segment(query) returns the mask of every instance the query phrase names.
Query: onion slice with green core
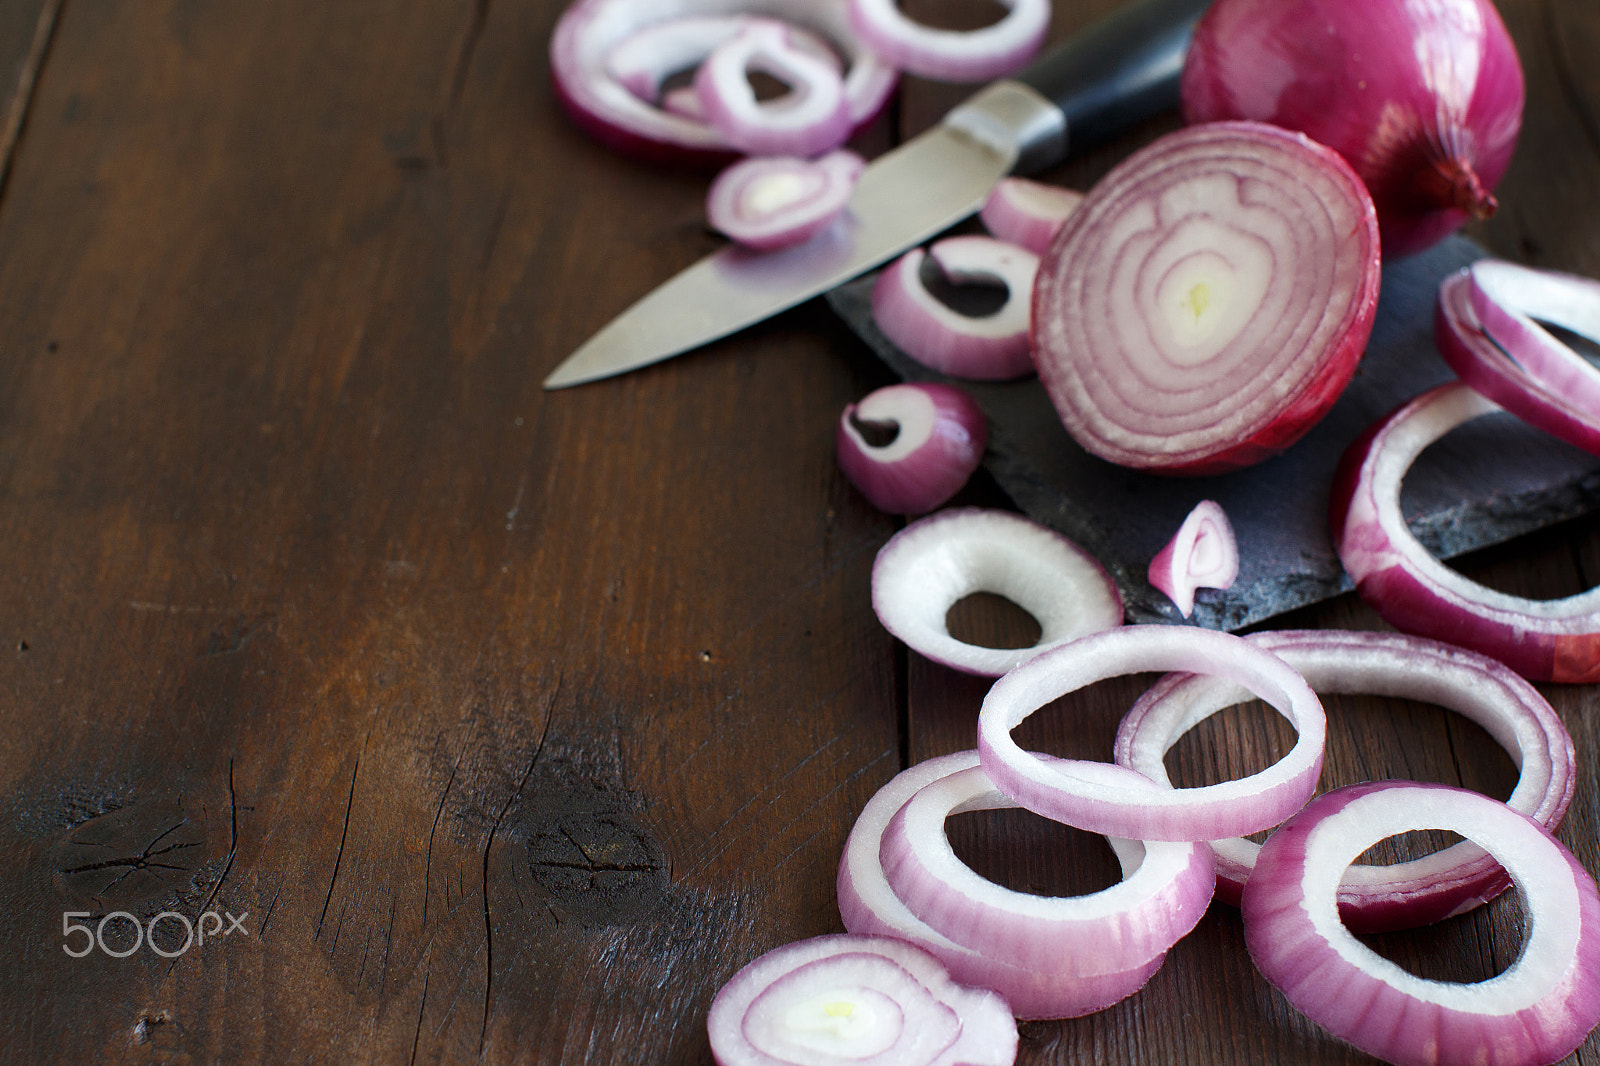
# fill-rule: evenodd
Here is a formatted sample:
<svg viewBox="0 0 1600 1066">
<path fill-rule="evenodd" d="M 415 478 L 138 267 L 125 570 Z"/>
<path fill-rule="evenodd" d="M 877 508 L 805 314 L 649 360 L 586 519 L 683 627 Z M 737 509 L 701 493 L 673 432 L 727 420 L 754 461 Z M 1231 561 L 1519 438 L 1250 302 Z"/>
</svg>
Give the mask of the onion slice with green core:
<svg viewBox="0 0 1600 1066">
<path fill-rule="evenodd" d="M 988 237 L 972 235 L 946 238 L 932 244 L 926 252 L 912 248 L 885 268 L 874 283 L 871 299 L 875 324 L 889 339 L 919 363 L 952 376 L 973 380 L 1009 380 L 1034 372 L 1029 347 L 1029 299 L 1040 260 L 1027 249 Z M 929 291 L 921 276 L 926 257 L 954 284 L 988 283 L 1006 288 L 1006 302 L 990 315 L 974 316 L 957 311 Z"/>
<path fill-rule="evenodd" d="M 1318 692 L 1366 694 L 1423 701 L 1457 712 L 1479 725 L 1505 749 L 1520 770 L 1507 804 L 1553 831 L 1559 824 L 1572 798 L 1576 780 L 1575 752 L 1570 735 L 1546 699 L 1528 682 L 1498 662 L 1474 652 L 1407 634 L 1340 630 L 1285 630 L 1254 633 L 1244 639 L 1284 660 Z M 1473 909 L 1509 886 L 1505 872 L 1477 845 L 1463 841 L 1415 860 L 1387 865 L 1352 864 L 1344 873 L 1337 898 L 1345 925 L 1358 933 L 1413 928 Z M 1251 698 L 1250 692 L 1222 677 L 1184 673 L 1164 676 L 1138 700 L 1119 726 L 1114 746 L 1114 760 L 1161 783 L 1170 783 L 1163 757 L 1186 732 L 1220 710 Z M 1242 837 L 1211 841 L 1217 860 L 1218 898 L 1236 905 L 1260 846 Z"/>
<path fill-rule="evenodd" d="M 1582 683 L 1600 680 L 1600 587 L 1563 599 L 1538 601 L 1503 593 L 1480 585 L 1431 556 L 1407 527 L 1400 503 L 1401 482 L 1407 470 L 1426 447 L 1457 426 L 1502 408 L 1458 381 L 1439 386 L 1409 401 L 1357 439 L 1347 450 L 1335 475 L 1330 512 L 1335 549 L 1359 592 L 1394 628 L 1472 649 L 1500 661 L 1529 680 Z"/>
<path fill-rule="evenodd" d="M 1123 603 L 1115 582 L 1091 555 L 1063 535 L 1013 512 L 976 508 L 942 510 L 910 524 L 892 536 L 876 556 L 872 578 L 872 605 L 884 627 L 915 651 L 932 660 L 970 674 L 997 677 L 1041 651 L 1123 623 Z M 946 623 L 947 612 L 960 600 L 981 591 L 1005 597 L 1033 615 L 1041 628 L 1038 642 L 1030 648 L 998 649 L 969 644 L 950 635 Z"/>
<path fill-rule="evenodd" d="M 805 241 L 827 227 L 845 208 L 866 163 L 855 153 L 842 148 L 814 160 L 791 156 L 764 156 L 745 159 L 724 170 L 711 185 L 707 198 L 707 217 L 711 225 L 737 243 L 759 250 L 782 248 Z"/>
<path fill-rule="evenodd" d="M 1040 377 L 1070 435 L 1086 450 L 1115 464 L 1173 474 L 1216 474 L 1257 462 L 1286 448 L 1318 421 L 1346 386 L 1367 343 L 1381 280 L 1377 225 L 1371 201 L 1357 176 L 1338 155 L 1300 135 L 1259 123 L 1226 122 L 1194 126 L 1164 136 L 1126 159 L 1090 190 L 1042 259 L 1033 295 L 1032 348 Z"/>
<path fill-rule="evenodd" d="M 1319 797 L 1266 840 L 1241 903 L 1246 943 L 1257 966 L 1296 1008 L 1332 1034 L 1386 1061 L 1397 1064 L 1475 1063 L 1514 1066 L 1555 1063 L 1575 1050 L 1600 1020 L 1600 900 L 1592 875 L 1540 825 L 1493 798 L 1448 786 L 1407 782 L 1378 782 L 1348 786 Z M 1451 830 L 1479 844 L 1506 869 L 1520 894 L 1525 921 L 1523 950 L 1509 969 L 1476 984 L 1438 981 L 1416 976 L 1362 944 L 1341 922 L 1337 904 L 1341 873 L 1361 852 L 1391 835 L 1427 829 Z"/>
<path fill-rule="evenodd" d="M 883 387 L 845 409 L 839 422 L 836 443 L 839 465 L 848 478 L 878 510 L 895 514 L 924 514 L 942 505 L 964 486 L 981 461 L 987 440 L 987 420 L 972 397 L 954 386 L 937 383 L 910 383 Z"/>
<path fill-rule="evenodd" d="M 899 8 L 894 0 L 850 0 L 851 23 L 859 37 L 887 62 L 907 72 L 935 80 L 953 82 L 981 82 L 1018 72 L 1043 44 L 1052 14 L 1050 0 L 998 0 L 1008 11 L 998 22 L 974 31 L 943 30 L 912 21 Z"/>
<path fill-rule="evenodd" d="M 1536 319 L 1567 329 L 1600 345 L 1600 281 L 1547 271 L 1498 260 L 1481 260 L 1446 279 L 1440 286 L 1436 319 L 1436 339 L 1439 352 L 1464 382 L 1532 425 L 1591 453 L 1600 454 L 1600 369 L 1550 333 Z"/>
<path fill-rule="evenodd" d="M 1028 249 L 1038 255 L 1043 255 L 1067 218 L 1083 199 L 1083 194 L 1074 190 L 1012 175 L 998 182 L 978 214 L 987 231 L 996 238 Z"/>
<path fill-rule="evenodd" d="M 731 38 L 716 47 L 696 71 L 694 86 L 708 122 L 739 150 L 754 154 L 811 156 L 837 147 L 849 137 L 853 126 L 844 93 L 843 82 L 834 66 L 809 54 L 792 40 L 787 26 L 767 20 L 753 20 Z M 769 74 L 790 86 L 788 94 L 766 103 L 758 100 L 748 76 L 753 70 Z"/>
<path fill-rule="evenodd" d="M 909 943 L 882 937 L 830 934 L 781 946 L 746 965 L 718 992 L 709 1011 L 707 1025 L 713 1057 L 720 1066 L 820 1066 L 876 1063 L 885 1066 L 1010 1066 L 1016 1058 L 1017 1040 L 1015 1021 L 1003 999 L 994 992 L 955 984 L 937 959 Z"/>
<path fill-rule="evenodd" d="M 1239 553 L 1233 529 L 1221 505 L 1211 500 L 1202 500 L 1185 519 L 1178 531 L 1151 562 L 1147 574 L 1150 583 L 1170 598 L 1186 619 L 1193 613 L 1196 590 L 1201 587 L 1224 590 L 1232 586 L 1239 573 Z"/>
<path fill-rule="evenodd" d="M 1189 626 L 1135 625 L 1095 634 L 1035 656 L 998 680 L 985 697 L 979 717 L 978 742 L 981 763 L 997 787 L 1034 813 L 1091 831 L 1142 840 L 1206 841 L 1268 829 L 1301 808 L 1314 792 L 1323 760 L 1326 720 L 1319 700 L 1303 679 L 1281 660 L 1238 636 Z M 1177 671 L 1221 676 L 1241 685 L 1268 703 L 1294 725 L 1298 734 L 1295 744 L 1277 763 L 1247 777 L 1186 789 L 1132 787 L 1106 778 L 1102 763 L 1077 760 L 1045 761 L 1019 747 L 1010 733 L 1036 710 L 1069 693 L 1106 678 L 1146 671 Z"/>
</svg>

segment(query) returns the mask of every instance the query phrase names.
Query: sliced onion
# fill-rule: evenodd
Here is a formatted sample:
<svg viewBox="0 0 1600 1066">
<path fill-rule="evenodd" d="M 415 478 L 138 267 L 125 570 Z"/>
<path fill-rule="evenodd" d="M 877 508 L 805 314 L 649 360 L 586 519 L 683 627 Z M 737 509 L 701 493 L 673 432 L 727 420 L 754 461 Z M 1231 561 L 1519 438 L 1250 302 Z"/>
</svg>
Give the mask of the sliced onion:
<svg viewBox="0 0 1600 1066">
<path fill-rule="evenodd" d="M 694 89 L 685 86 L 686 92 L 662 92 L 663 84 L 673 75 L 696 68 L 717 47 L 738 34 L 752 20 L 752 16 L 729 14 L 689 16 L 653 23 L 623 38 L 605 54 L 606 73 L 644 102 L 703 118 Z M 795 47 L 829 64 L 837 72 L 842 72 L 841 61 L 825 40 L 810 31 L 790 25 L 790 39 Z M 697 101 L 690 109 L 671 102 L 675 99 L 693 99 Z"/>
<path fill-rule="evenodd" d="M 845 409 L 839 423 L 836 442 L 839 464 L 850 481 L 882 512 L 898 514 L 924 514 L 942 505 L 964 486 L 982 459 L 988 433 L 986 417 L 973 399 L 956 387 L 935 383 L 912 383 L 883 387 Z M 878 446 L 870 442 L 864 431 L 892 431 L 892 439 Z"/>
<path fill-rule="evenodd" d="M 1433 558 L 1408 529 L 1400 505 L 1401 479 L 1422 450 L 1456 426 L 1502 409 L 1466 385 L 1449 382 L 1406 403 L 1356 441 L 1345 454 L 1336 475 L 1330 509 L 1336 551 L 1359 592 L 1395 628 L 1472 649 L 1503 662 L 1530 681 L 1585 682 L 1600 680 L 1600 587 L 1562 599 L 1536 602 L 1482 586 Z"/>
<path fill-rule="evenodd" d="M 1171 598 L 1186 619 L 1193 613 L 1196 590 L 1201 587 L 1222 590 L 1230 588 L 1239 572 L 1239 553 L 1232 527 L 1221 505 L 1211 500 L 1202 500 L 1188 515 L 1173 538 L 1153 559 L 1148 569 L 1148 579 L 1153 586 Z"/>
<path fill-rule="evenodd" d="M 913 249 L 891 263 L 878 277 L 872 291 L 873 316 L 880 330 L 909 356 L 928 367 L 956 377 L 975 380 L 1008 380 L 1034 372 L 1029 347 L 1029 298 L 1039 264 L 1038 256 L 1026 249 L 984 236 L 957 236 L 935 242 L 927 251 Z M 924 254 L 955 284 L 979 282 L 1002 285 L 1008 290 L 1005 304 L 992 314 L 979 317 L 959 313 L 932 294 L 922 280 Z"/>
<path fill-rule="evenodd" d="M 791 40 L 787 27 L 767 20 L 752 20 L 734 36 L 714 49 L 696 72 L 694 86 L 708 122 L 739 150 L 754 154 L 809 156 L 835 148 L 847 139 L 853 127 L 841 80 L 835 67 L 806 53 Z M 754 70 L 771 75 L 789 85 L 789 92 L 775 101 L 759 102 L 747 75 Z"/>
<path fill-rule="evenodd" d="M 1600 454 L 1600 369 L 1550 334 L 1535 318 L 1560 326 L 1600 344 L 1600 282 L 1572 275 L 1538 270 L 1503 261 L 1481 260 L 1441 283 L 1436 320 L 1436 338 L 1439 351 L 1464 382 L 1527 422 L 1592 453 Z"/>
<path fill-rule="evenodd" d="M 978 744 L 982 766 L 997 786 L 1024 807 L 1046 817 L 1095 832 L 1142 840 L 1203 841 L 1251 833 L 1274 826 L 1304 805 L 1314 791 L 1323 760 L 1326 721 L 1320 702 L 1305 681 L 1280 659 L 1232 634 L 1186 626 L 1136 625 L 1098 633 L 1034 657 L 1001 678 L 988 692 L 979 715 Z M 1153 790 L 1107 780 L 1101 763 L 1073 760 L 1045 761 L 1019 747 L 1010 732 L 1042 706 L 1094 682 L 1115 676 L 1153 670 L 1219 675 L 1241 685 L 1279 711 L 1298 731 L 1297 743 L 1276 764 L 1247 777 L 1196 788 Z"/>
<path fill-rule="evenodd" d="M 621 42 L 647 28 L 682 17 L 764 16 L 784 20 L 837 46 L 846 64 L 844 92 L 852 123 L 858 128 L 882 111 L 896 83 L 897 72 L 864 46 L 850 29 L 845 0 L 576 0 L 561 14 L 550 44 L 551 72 L 560 100 L 574 120 L 608 146 L 653 158 L 685 158 L 689 160 L 725 160 L 737 151 L 724 137 L 701 119 L 672 113 L 652 105 L 621 83 L 608 67 L 608 57 Z"/>
<path fill-rule="evenodd" d="M 925 785 L 979 765 L 976 750 L 924 760 L 899 774 L 875 794 L 864 807 L 847 840 L 837 879 L 838 901 L 843 923 L 853 933 L 894 937 L 913 943 L 939 958 L 958 982 L 997 990 L 1020 1020 L 1077 1017 L 1103 1009 L 1141 989 L 1164 961 L 1164 954 L 1124 971 L 1090 975 L 1069 972 L 1069 960 L 1055 960 L 1046 968 L 1032 969 L 959 945 L 917 918 L 887 884 L 880 858 L 882 837 L 893 816 Z M 1133 858 L 1133 850 L 1126 847 L 1117 856 Z"/>
<path fill-rule="evenodd" d="M 889 938 L 834 934 L 792 943 L 768 952 L 739 971 L 714 997 L 707 1023 L 713 1057 L 720 1066 L 819 1066 L 872 1063 L 918 1066 L 1010 1066 L 1015 1060 L 1018 1040 L 1015 1021 L 1004 1001 L 995 992 L 956 985 L 936 958 L 910 944 Z"/>
<path fill-rule="evenodd" d="M 975 31 L 941 30 L 911 21 L 892 0 L 851 0 L 850 10 L 852 25 L 861 39 L 893 65 L 912 74 L 941 81 L 982 82 L 1015 73 L 1040 49 L 1049 26 L 1051 10 L 1050 0 L 999 0 L 1009 10 L 999 22 Z"/>
<path fill-rule="evenodd" d="M 1059 533 L 1012 512 L 975 508 L 944 510 L 907 525 L 887 541 L 875 559 L 872 581 L 873 607 L 884 627 L 910 647 L 928 658 L 967 673 L 997 677 L 1044 649 L 1122 624 L 1123 606 L 1119 590 L 1101 565 L 1083 549 Z M 949 635 L 945 615 L 960 599 L 981 591 L 1006 597 L 1033 615 L 1040 627 L 1039 641 L 1031 648 L 998 649 L 969 644 Z"/>
<path fill-rule="evenodd" d="M 1167 135 L 1132 155 L 1092 188 L 1042 260 L 1033 297 L 1032 346 L 1040 377 L 1067 429 L 1084 449 L 1116 464 L 1168 473 L 1214 473 L 1248 465 L 1283 450 L 1319 420 L 1347 384 L 1371 332 L 1380 277 L 1377 230 L 1371 202 L 1359 179 L 1337 155 L 1304 137 L 1262 124 L 1232 122 L 1195 126 Z"/>
<path fill-rule="evenodd" d="M 1073 190 L 1012 175 L 999 181 L 979 212 L 980 219 L 989 232 L 999 239 L 1028 249 L 1038 255 L 1043 255 L 1067 218 L 1083 199 L 1083 194 Z"/>
<path fill-rule="evenodd" d="M 1573 1052 L 1600 1020 L 1600 900 L 1593 878 L 1565 848 L 1533 821 L 1496 800 L 1466 790 L 1411 782 L 1381 782 L 1348 786 L 1319 797 L 1270 837 L 1244 890 L 1242 906 L 1246 943 L 1259 969 L 1295 1007 L 1329 1032 L 1387 1062 L 1399 1064 L 1484 1063 L 1512 1066 L 1553 1063 Z M 1362 944 L 1341 922 L 1337 900 L 1342 871 L 1364 850 L 1388 836 L 1425 829 L 1453 830 L 1480 845 L 1506 868 L 1520 892 L 1525 921 L 1523 950 L 1509 968 L 1485 981 L 1469 983 L 1438 981 L 1416 976 Z"/>
<path fill-rule="evenodd" d="M 813 161 L 791 156 L 753 157 L 732 165 L 717 177 L 707 195 L 707 217 L 712 226 L 740 244 L 761 250 L 785 247 L 805 241 L 829 225 L 843 211 L 865 164 L 860 156 L 842 148 Z"/>
<path fill-rule="evenodd" d="M 1552 831 L 1559 825 L 1572 797 L 1577 776 L 1572 738 L 1549 704 L 1533 686 L 1497 661 L 1463 649 L 1406 634 L 1333 630 L 1291 630 L 1254 633 L 1244 639 L 1284 660 L 1320 693 L 1360 693 L 1418 700 L 1456 711 L 1481 726 L 1505 749 L 1519 768 L 1519 779 L 1506 803 Z M 1356 933 L 1416 927 L 1471 910 L 1509 886 L 1505 872 L 1476 844 L 1461 842 L 1418 859 L 1389 865 L 1352 864 L 1343 875 L 1337 898 L 1342 919 Z M 1137 701 L 1117 730 L 1114 760 L 1164 784 L 1170 783 L 1163 757 L 1183 734 L 1219 710 L 1250 698 L 1250 693 L 1222 677 L 1174 673 L 1161 679 Z M 1236 905 L 1260 847 L 1241 836 L 1211 842 L 1217 857 L 1218 897 Z"/>
</svg>

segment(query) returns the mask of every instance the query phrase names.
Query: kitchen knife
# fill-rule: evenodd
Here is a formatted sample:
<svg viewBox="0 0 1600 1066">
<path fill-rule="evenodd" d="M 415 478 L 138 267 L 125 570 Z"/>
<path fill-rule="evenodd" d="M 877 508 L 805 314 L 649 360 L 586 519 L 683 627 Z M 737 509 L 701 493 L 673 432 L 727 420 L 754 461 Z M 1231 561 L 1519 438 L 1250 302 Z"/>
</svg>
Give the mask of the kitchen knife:
<svg viewBox="0 0 1600 1066">
<path fill-rule="evenodd" d="M 1047 53 L 1014 79 L 997 81 L 951 111 L 938 125 L 878 159 L 865 169 L 845 213 L 827 230 L 803 244 L 777 251 L 757 252 L 731 245 L 691 266 L 630 307 L 564 361 L 543 383 L 550 390 L 606 378 L 669 358 L 732 333 L 821 294 L 946 229 L 980 208 L 996 182 L 1009 173 L 1039 170 L 1177 104 L 1177 83 L 1193 28 L 1208 0 L 1136 0 Z"/>
</svg>

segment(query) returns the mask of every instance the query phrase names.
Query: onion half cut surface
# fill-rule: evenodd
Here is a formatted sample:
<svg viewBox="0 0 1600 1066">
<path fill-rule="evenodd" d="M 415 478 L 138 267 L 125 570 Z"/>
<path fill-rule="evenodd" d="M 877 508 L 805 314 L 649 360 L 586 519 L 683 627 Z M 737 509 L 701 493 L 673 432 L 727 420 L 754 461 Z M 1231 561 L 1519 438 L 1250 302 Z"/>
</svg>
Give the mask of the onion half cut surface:
<svg viewBox="0 0 1600 1066">
<path fill-rule="evenodd" d="M 1337 154 L 1302 136 L 1259 123 L 1221 121 L 1167 134 L 1122 162 L 1088 192 L 1043 257 L 1033 295 L 1032 347 L 1040 378 L 1070 435 L 1088 452 L 1119 465 L 1172 474 L 1211 474 L 1250 465 L 1285 449 L 1319 420 L 1347 385 L 1371 333 L 1380 277 L 1378 234 L 1372 203 L 1359 179 Z"/>
<path fill-rule="evenodd" d="M 1538 601 L 1503 593 L 1476 583 L 1430 555 L 1407 527 L 1400 505 L 1400 485 L 1407 470 L 1427 446 L 1463 422 L 1502 410 L 1493 402 L 1459 381 L 1435 387 L 1405 404 L 1350 445 L 1336 473 L 1330 509 L 1335 548 L 1358 591 L 1395 628 L 1475 650 L 1503 662 L 1528 680 L 1589 683 L 1600 679 L 1600 587 L 1563 599 Z"/>
<path fill-rule="evenodd" d="M 1528 682 L 1498 662 L 1474 652 L 1407 634 L 1334 630 L 1286 630 L 1254 633 L 1244 639 L 1284 660 L 1318 692 L 1366 694 L 1423 701 L 1457 712 L 1479 725 L 1505 749 L 1520 772 L 1507 804 L 1553 831 L 1566 813 L 1577 780 L 1573 739 L 1544 697 Z M 1389 865 L 1350 864 L 1339 885 L 1338 904 L 1343 921 L 1356 933 L 1414 928 L 1472 909 L 1506 889 L 1510 881 L 1497 863 L 1478 845 L 1463 841 L 1418 859 Z M 1166 785 L 1171 783 L 1163 758 L 1184 733 L 1218 711 L 1251 698 L 1249 691 L 1222 677 L 1185 673 L 1166 675 L 1140 697 L 1119 727 L 1114 746 L 1114 760 Z M 1211 841 L 1217 860 L 1218 898 L 1236 905 L 1261 847 L 1241 836 Z"/>
<path fill-rule="evenodd" d="M 999 22 L 971 32 L 934 28 L 909 19 L 892 0 L 850 0 L 851 23 L 862 40 L 893 65 L 912 74 L 940 81 L 961 82 L 987 81 L 1017 72 L 1038 51 L 1048 30 L 1052 10 L 1049 0 L 998 0 L 1008 11 Z"/>
<path fill-rule="evenodd" d="M 1544 828 L 1498 801 L 1467 790 L 1412 782 L 1379 782 L 1348 786 L 1319 797 L 1270 837 L 1244 890 L 1242 906 L 1246 943 L 1257 966 L 1294 1006 L 1332 1034 L 1388 1062 L 1397 1064 L 1476 1063 L 1516 1066 L 1554 1063 L 1572 1052 L 1600 1020 L 1600 901 L 1593 878 Z M 1362 944 L 1340 921 L 1337 899 L 1342 870 L 1368 847 L 1392 835 L 1425 829 L 1453 830 L 1485 848 L 1509 873 L 1520 894 L 1525 918 L 1525 942 L 1517 961 L 1496 976 L 1474 984 L 1438 981 L 1416 976 Z"/>
<path fill-rule="evenodd" d="M 937 383 L 912 383 L 882 387 L 843 411 L 836 435 L 837 460 L 847 477 L 877 509 L 894 514 L 924 514 L 942 505 L 964 486 L 981 461 L 987 440 L 987 420 L 974 399 L 954 386 Z M 893 434 L 891 440 L 872 443 L 884 432 Z"/>
<path fill-rule="evenodd" d="M 712 226 L 739 244 L 759 250 L 782 248 L 803 242 L 827 227 L 845 208 L 866 162 L 856 153 L 841 149 L 813 160 L 790 156 L 768 156 L 745 159 L 727 168 L 713 181 L 707 196 L 707 219 Z"/>
<path fill-rule="evenodd" d="M 1034 813 L 1091 831 L 1142 840 L 1206 841 L 1268 829 L 1301 808 L 1313 794 L 1323 761 L 1326 719 L 1320 702 L 1305 681 L 1281 659 L 1235 635 L 1188 626 L 1135 625 L 1095 634 L 1036 656 L 999 679 L 986 696 L 979 715 L 978 748 L 983 767 L 999 788 Z M 1297 728 L 1297 742 L 1277 763 L 1248 777 L 1187 789 L 1130 788 L 1105 778 L 1100 763 L 1078 760 L 1045 761 L 1019 747 L 1010 733 L 1036 710 L 1069 693 L 1106 678 L 1147 671 L 1177 671 L 1220 676 L 1237 683 L 1268 703 Z"/>
<path fill-rule="evenodd" d="M 1095 558 L 1063 535 L 1013 512 L 976 508 L 942 510 L 910 524 L 892 536 L 876 556 L 872 579 L 872 604 L 882 625 L 911 649 L 932 660 L 970 674 L 997 677 L 1043 650 L 1123 623 L 1123 601 L 1114 581 Z M 1040 627 L 1039 641 L 1032 647 L 1015 649 L 988 648 L 958 640 L 949 633 L 945 616 L 958 601 L 978 591 L 1003 596 L 1033 615 Z"/>
</svg>

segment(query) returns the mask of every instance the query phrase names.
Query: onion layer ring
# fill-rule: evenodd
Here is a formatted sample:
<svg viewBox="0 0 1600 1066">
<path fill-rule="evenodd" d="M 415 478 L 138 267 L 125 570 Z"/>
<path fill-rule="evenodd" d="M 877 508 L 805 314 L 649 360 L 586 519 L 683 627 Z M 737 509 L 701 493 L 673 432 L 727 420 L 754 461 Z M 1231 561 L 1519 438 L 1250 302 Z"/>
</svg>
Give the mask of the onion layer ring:
<svg viewBox="0 0 1600 1066">
<path fill-rule="evenodd" d="M 768 20 L 752 20 L 733 37 L 717 46 L 699 67 L 693 84 L 708 121 L 737 149 L 757 155 L 789 155 L 807 157 L 833 149 L 849 137 L 852 125 L 842 81 L 835 66 L 804 51 L 792 38 L 786 25 Z M 770 104 L 758 101 L 747 74 L 754 70 L 777 77 L 790 86 L 790 92 Z"/>
<path fill-rule="evenodd" d="M 851 23 L 857 34 L 889 63 L 912 74 L 943 81 L 979 83 L 1015 73 L 1042 46 L 1052 14 L 1050 0 L 999 0 L 1009 10 L 999 22 L 979 30 L 966 32 L 937 29 L 913 22 L 900 11 L 894 0 L 850 0 Z"/>
</svg>

